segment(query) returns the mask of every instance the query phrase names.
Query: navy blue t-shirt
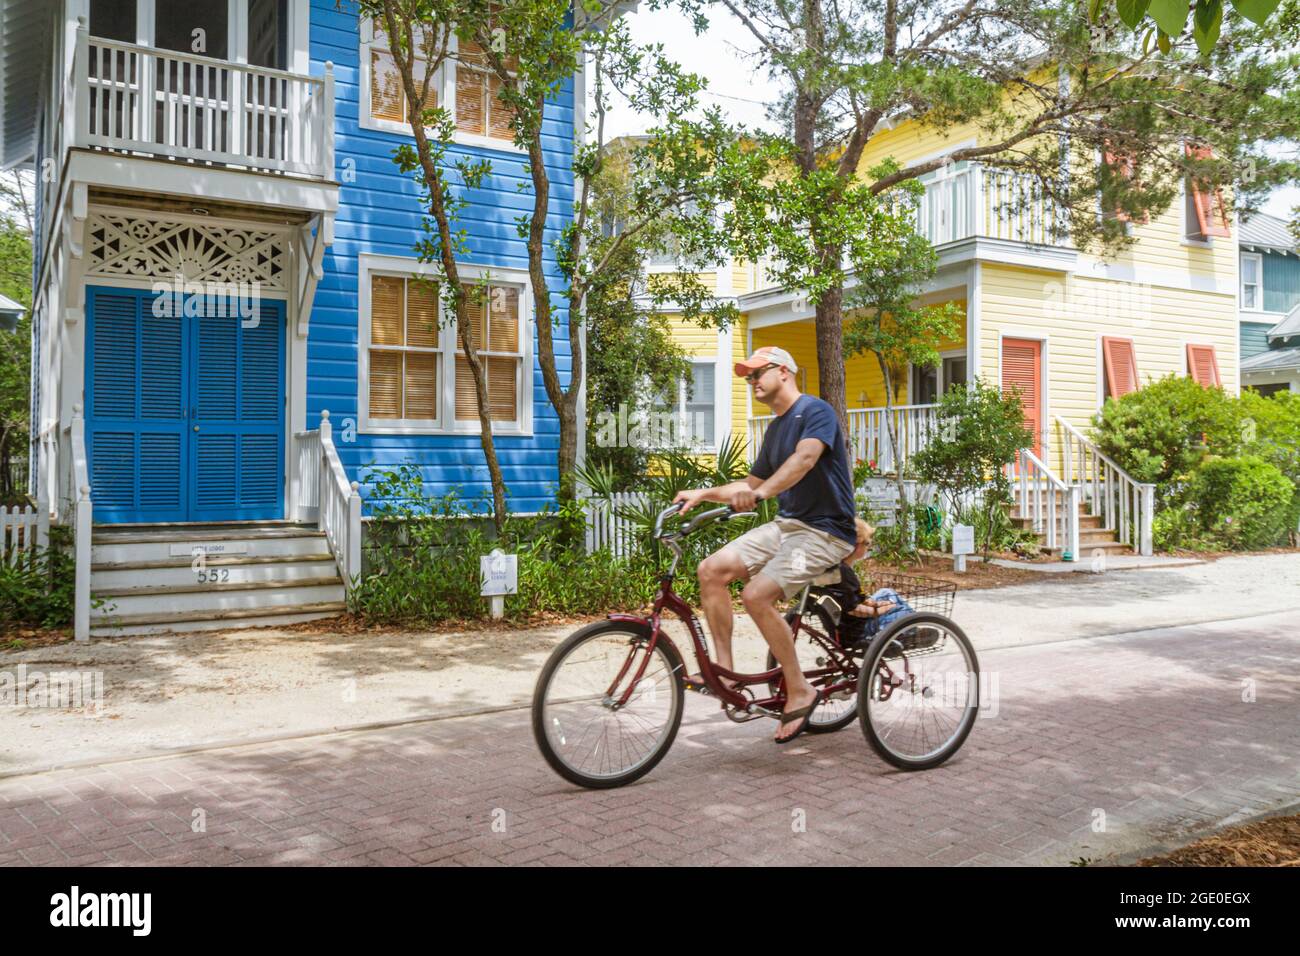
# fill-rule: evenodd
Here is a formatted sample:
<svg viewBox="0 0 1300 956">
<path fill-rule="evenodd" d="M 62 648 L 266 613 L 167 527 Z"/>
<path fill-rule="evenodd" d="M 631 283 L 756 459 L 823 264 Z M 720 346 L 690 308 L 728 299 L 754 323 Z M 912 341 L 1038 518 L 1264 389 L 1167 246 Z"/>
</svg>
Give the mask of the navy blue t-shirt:
<svg viewBox="0 0 1300 956">
<path fill-rule="evenodd" d="M 779 516 L 797 520 L 856 545 L 855 504 L 847 451 L 838 419 L 832 407 L 821 399 L 805 394 L 770 424 L 750 473 L 763 480 L 769 479 L 794 452 L 800 440 L 815 437 L 826 447 L 814 465 L 795 485 L 778 495 Z"/>
</svg>

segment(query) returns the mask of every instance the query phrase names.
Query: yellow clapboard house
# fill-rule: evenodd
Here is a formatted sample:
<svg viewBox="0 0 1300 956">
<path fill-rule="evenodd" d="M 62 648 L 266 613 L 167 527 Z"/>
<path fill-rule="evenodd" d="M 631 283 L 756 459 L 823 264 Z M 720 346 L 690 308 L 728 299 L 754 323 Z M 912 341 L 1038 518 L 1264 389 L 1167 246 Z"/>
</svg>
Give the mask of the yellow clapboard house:
<svg viewBox="0 0 1300 956">
<path fill-rule="evenodd" d="M 955 302 L 966 318 L 960 336 L 942 344 L 939 367 L 909 369 L 895 412 L 903 458 L 924 441 L 933 423 L 934 402 L 949 386 L 975 378 L 1020 389 L 1036 440 L 1016 469 L 1022 516 L 1042 531 L 1046 544 L 1075 556 L 1113 543 L 1149 552 L 1151 493 L 1100 457 L 1087 438 L 1090 420 L 1106 400 L 1171 373 L 1238 390 L 1238 256 L 1236 230 L 1222 195 L 1198 190 L 1190 181 L 1165 213 L 1127 224 L 1136 242 L 1110 259 L 1077 249 L 1050 229 L 1059 214 L 1024 175 L 962 161 L 947 164 L 920 179 L 925 191 L 919 207 L 919 229 L 936 246 L 940 267 L 920 298 L 927 303 Z M 765 263 L 730 262 L 716 272 L 701 274 L 720 297 L 735 297 L 742 319 L 722 333 L 677 321 L 677 337 L 696 362 L 696 382 L 712 382 L 713 445 L 729 433 L 744 435 L 755 448 L 769 418 L 730 370 L 736 357 L 768 344 L 788 349 L 800 366 L 801 389 L 817 394 L 818 378 L 812 304 L 799 292 L 769 282 Z M 893 464 L 884 427 L 884 390 L 874 355 L 846 359 L 846 395 L 854 455 L 889 469 Z M 890 157 L 904 165 L 930 160 L 985 141 L 976 126 L 940 132 L 907 119 L 875 134 L 863 156 L 863 170 Z M 657 260 L 651 271 L 675 268 L 669 260 Z M 1071 163 L 1102 159 L 1072 156 Z"/>
</svg>

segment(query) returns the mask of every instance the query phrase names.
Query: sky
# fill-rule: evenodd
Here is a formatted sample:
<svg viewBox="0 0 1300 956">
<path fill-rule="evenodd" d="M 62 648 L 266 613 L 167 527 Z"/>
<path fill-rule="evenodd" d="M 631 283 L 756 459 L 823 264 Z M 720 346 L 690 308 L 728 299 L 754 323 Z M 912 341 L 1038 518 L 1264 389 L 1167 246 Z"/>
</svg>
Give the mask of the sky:
<svg viewBox="0 0 1300 956">
<path fill-rule="evenodd" d="M 706 105 L 722 107 L 731 121 L 751 127 L 771 128 L 765 116 L 765 104 L 779 97 L 779 85 L 768 78 L 764 71 L 759 71 L 744 54 L 756 45 L 738 21 L 715 4 L 710 9 L 711 26 L 706 34 L 697 37 L 689 20 L 679 11 L 671 9 L 651 11 L 643 7 L 628 17 L 633 36 L 643 42 L 662 43 L 669 55 L 685 69 L 707 79 Z M 607 115 L 607 137 L 644 132 L 648 119 L 624 107 Z M 1300 187 L 1289 187 L 1274 191 L 1262 208 L 1264 212 L 1289 219 L 1292 207 L 1300 205 Z"/>
</svg>

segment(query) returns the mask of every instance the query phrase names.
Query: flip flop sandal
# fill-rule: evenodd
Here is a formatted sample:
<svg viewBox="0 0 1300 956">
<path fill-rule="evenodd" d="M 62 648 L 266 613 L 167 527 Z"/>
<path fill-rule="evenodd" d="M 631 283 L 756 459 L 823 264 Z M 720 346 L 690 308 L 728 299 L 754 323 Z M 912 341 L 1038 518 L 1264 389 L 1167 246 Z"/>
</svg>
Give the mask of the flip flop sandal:
<svg viewBox="0 0 1300 956">
<path fill-rule="evenodd" d="M 810 705 L 782 715 L 779 724 L 784 725 L 800 719 L 798 727 L 793 734 L 783 738 L 773 738 L 776 745 L 785 744 L 795 739 L 806 730 L 813 712 L 823 701 L 822 691 L 818 690 L 815 699 Z"/>
</svg>

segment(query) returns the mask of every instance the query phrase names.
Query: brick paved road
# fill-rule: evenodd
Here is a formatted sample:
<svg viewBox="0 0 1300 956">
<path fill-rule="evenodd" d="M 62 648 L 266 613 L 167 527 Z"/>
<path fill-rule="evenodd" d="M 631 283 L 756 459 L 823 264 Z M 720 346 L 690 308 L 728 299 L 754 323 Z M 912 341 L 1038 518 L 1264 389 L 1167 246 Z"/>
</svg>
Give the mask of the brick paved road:
<svg viewBox="0 0 1300 956">
<path fill-rule="evenodd" d="M 874 758 L 856 726 L 785 749 L 770 744 L 771 722 L 732 725 L 706 701 L 689 694 L 687 715 L 673 752 L 639 784 L 618 791 L 578 792 L 551 773 L 535 750 L 524 711 L 0 779 L 0 864 L 191 863 L 491 864 L 558 863 L 792 863 L 951 864 L 1053 863 L 1130 851 L 1171 836 L 1300 800 L 1300 638 L 1289 615 L 1272 615 L 1249 620 L 986 652 L 981 666 L 997 675 L 998 713 L 980 719 L 962 754 L 937 771 L 898 773 Z M 1093 831 L 1104 812 L 1105 832 Z"/>
</svg>

